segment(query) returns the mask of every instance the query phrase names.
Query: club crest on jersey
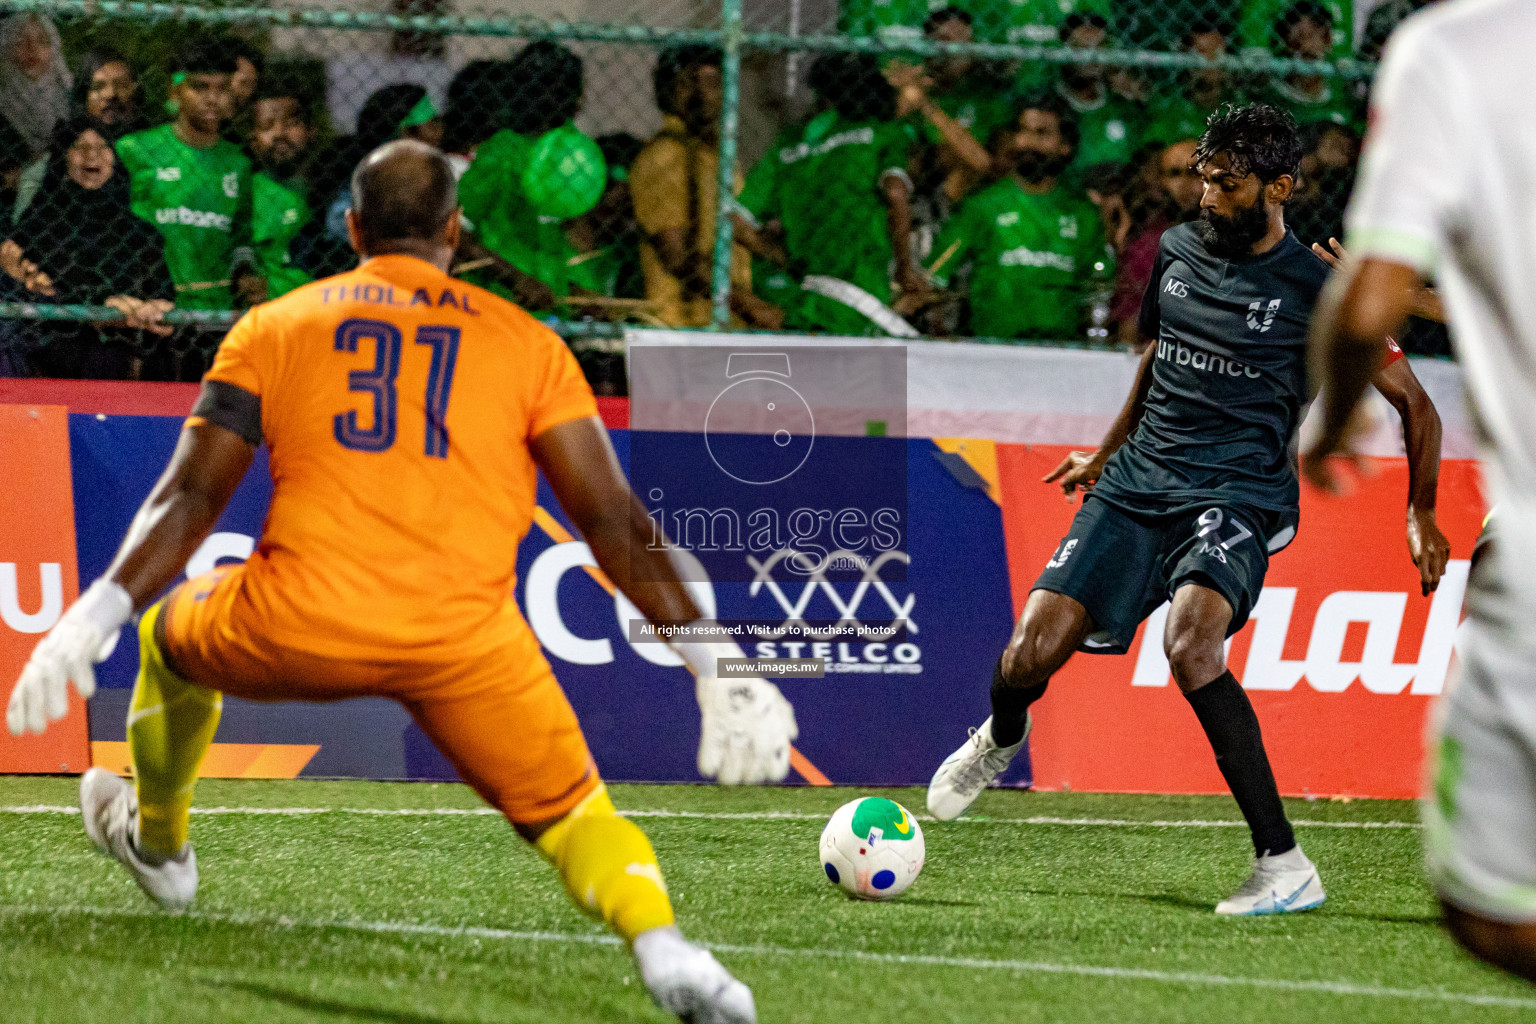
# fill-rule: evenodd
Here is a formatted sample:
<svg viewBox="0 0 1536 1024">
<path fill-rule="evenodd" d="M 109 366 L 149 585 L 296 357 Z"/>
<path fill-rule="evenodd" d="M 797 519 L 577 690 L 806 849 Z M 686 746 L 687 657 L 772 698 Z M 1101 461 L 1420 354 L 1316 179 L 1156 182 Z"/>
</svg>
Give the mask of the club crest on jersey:
<svg viewBox="0 0 1536 1024">
<path fill-rule="evenodd" d="M 1248 305 L 1247 324 L 1250 330 L 1255 330 L 1263 333 L 1269 330 L 1281 305 L 1282 299 L 1269 300 L 1266 307 L 1263 299 L 1253 301 Z M 1264 311 L 1261 321 L 1261 307 Z"/>
<path fill-rule="evenodd" d="M 222 186 L 224 194 L 231 199 L 237 198 L 239 194 L 239 176 L 238 172 L 231 172 L 223 176 L 222 181 Z"/>
<path fill-rule="evenodd" d="M 1064 541 L 1059 550 L 1047 564 L 1047 568 L 1056 568 L 1065 564 L 1071 556 L 1078 543 L 1078 538 L 1069 538 Z"/>
</svg>

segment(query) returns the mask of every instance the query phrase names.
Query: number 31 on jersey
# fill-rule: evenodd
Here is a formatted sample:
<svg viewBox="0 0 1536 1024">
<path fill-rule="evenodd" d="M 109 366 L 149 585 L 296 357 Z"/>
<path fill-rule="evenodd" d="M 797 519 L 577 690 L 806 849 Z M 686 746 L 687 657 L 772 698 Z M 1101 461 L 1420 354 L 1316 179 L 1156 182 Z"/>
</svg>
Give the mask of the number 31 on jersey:
<svg viewBox="0 0 1536 1024">
<path fill-rule="evenodd" d="M 372 426 L 360 429 L 356 409 L 335 415 L 332 428 L 337 442 L 349 449 L 367 452 L 383 452 L 392 447 L 396 440 L 398 401 L 396 383 L 402 358 L 403 336 L 399 327 L 386 321 L 352 317 L 339 324 L 334 335 L 334 350 L 355 353 L 361 340 L 370 339 L 375 343 L 375 362 L 372 368 L 348 372 L 349 391 L 373 396 Z M 460 328 L 446 325 L 422 325 L 415 330 L 414 344 L 432 348 L 425 400 L 426 418 L 424 452 L 428 457 L 447 458 L 449 443 L 446 415 L 451 392 L 460 338 Z"/>
</svg>

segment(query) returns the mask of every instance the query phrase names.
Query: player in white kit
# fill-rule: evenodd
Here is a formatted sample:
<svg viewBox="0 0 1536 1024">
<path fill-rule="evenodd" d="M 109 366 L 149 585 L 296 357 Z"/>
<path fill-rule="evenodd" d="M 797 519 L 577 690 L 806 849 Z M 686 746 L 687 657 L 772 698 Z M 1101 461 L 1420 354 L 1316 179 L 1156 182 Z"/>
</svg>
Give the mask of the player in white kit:
<svg viewBox="0 0 1536 1024">
<path fill-rule="evenodd" d="M 1457 0 L 1413 16 L 1393 36 L 1377 76 L 1360 178 L 1346 218 L 1351 263 L 1316 310 L 1312 363 L 1324 390 L 1324 429 L 1303 460 L 1307 475 L 1327 486 L 1333 479 L 1322 457 L 1343 448 L 1348 416 L 1379 364 L 1383 338 L 1400 327 L 1416 287 L 1432 275 L 1441 291 L 1481 437 L 1485 477 L 1498 510 L 1497 539 L 1475 557 L 1468 595 L 1470 617 L 1460 645 L 1461 678 L 1439 705 L 1424 810 L 1428 867 L 1454 937 L 1480 958 L 1536 981 L 1536 112 L 1536 4 L 1529 0 Z"/>
</svg>

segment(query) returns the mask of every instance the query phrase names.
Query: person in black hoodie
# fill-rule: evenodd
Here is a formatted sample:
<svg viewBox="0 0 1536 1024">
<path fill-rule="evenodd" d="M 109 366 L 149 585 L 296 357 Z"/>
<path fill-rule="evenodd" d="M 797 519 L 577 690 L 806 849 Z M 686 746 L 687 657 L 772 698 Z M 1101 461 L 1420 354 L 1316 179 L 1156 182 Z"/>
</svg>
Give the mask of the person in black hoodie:
<svg viewBox="0 0 1536 1024">
<path fill-rule="evenodd" d="M 356 134 L 336 139 L 329 147 L 316 153 L 308 168 L 309 188 L 316 213 L 290 244 L 292 263 L 316 278 L 352 270 L 359 260 L 348 239 L 344 216 L 351 203 L 351 176 L 358 163 L 376 148 L 396 138 L 413 138 L 435 147 L 443 142 L 443 122 L 424 87 L 404 82 L 383 87 L 369 96 L 358 114 Z"/>
<path fill-rule="evenodd" d="M 38 196 L 0 246 L 0 268 L 10 301 L 111 306 L 123 315 L 123 325 L 98 326 L 84 322 L 36 321 L 23 325 L 33 371 L 44 376 L 123 380 L 132 374 L 139 352 L 134 331 L 145 330 L 164 335 L 172 330 L 160 320 L 173 305 L 174 287 L 165 265 L 161 238 L 154 226 L 131 214 L 128 181 L 100 124 L 88 118 L 73 118 L 59 125 L 54 134 L 43 185 Z"/>
</svg>

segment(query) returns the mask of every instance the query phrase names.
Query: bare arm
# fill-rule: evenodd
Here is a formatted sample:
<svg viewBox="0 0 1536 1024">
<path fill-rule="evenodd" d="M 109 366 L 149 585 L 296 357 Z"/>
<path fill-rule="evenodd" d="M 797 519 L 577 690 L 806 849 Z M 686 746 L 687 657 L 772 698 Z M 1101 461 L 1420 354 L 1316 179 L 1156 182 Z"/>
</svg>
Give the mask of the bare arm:
<svg viewBox="0 0 1536 1024">
<path fill-rule="evenodd" d="M 790 261 L 788 254 L 780 244 L 769 239 L 763 231 L 739 214 L 733 214 L 733 231 L 736 242 L 755 254 L 781 268 L 788 268 Z"/>
<path fill-rule="evenodd" d="M 1322 430 L 1302 458 L 1303 472 L 1317 485 L 1334 491 L 1338 486 L 1325 460 L 1330 455 L 1344 451 L 1346 430 L 1352 412 L 1382 364 L 1387 336 L 1400 331 L 1422 282 L 1418 272 L 1407 265 L 1371 258 L 1345 264 L 1326 286 L 1315 313 L 1309 342 L 1312 380 L 1322 391 Z"/>
<path fill-rule="evenodd" d="M 103 577 L 125 588 L 137 609 L 143 607 L 183 572 L 187 562 L 210 533 L 252 461 L 255 447 L 235 432 L 207 423 L 198 423 L 184 427 L 168 465 L 133 520 L 115 558 Z"/>
<path fill-rule="evenodd" d="M 560 502 L 591 549 L 600 568 L 650 621 L 692 622 L 702 615 L 681 581 L 668 553 L 669 543 L 664 536 L 653 537 L 654 524 L 631 491 L 600 419 L 593 417 L 568 421 L 546 430 L 531 441 L 533 455 Z"/>
<path fill-rule="evenodd" d="M 668 228 L 654 234 L 649 238 L 667 272 L 680 281 L 685 297 L 709 297 L 713 291 L 713 267 L 711 258 L 690 246 L 683 228 Z M 748 289 L 733 283 L 728 297 L 731 311 L 752 326 L 775 329 L 783 325 L 783 313 L 778 307 L 759 298 Z"/>
<path fill-rule="evenodd" d="M 540 433 L 531 442 L 532 453 L 559 500 L 584 537 L 602 570 L 649 621 L 690 623 L 702 616 L 681 580 L 669 556 L 670 543 L 658 532 L 628 485 L 600 419 L 591 417 L 562 423 Z M 792 741 L 799 735 L 792 708 L 773 684 L 761 679 L 718 676 L 719 657 L 743 657 L 740 647 L 732 643 L 693 642 L 672 645 L 697 679 L 697 693 L 702 715 L 698 763 L 701 774 L 728 785 L 782 780 L 789 771 Z"/>
<path fill-rule="evenodd" d="M 1438 292 L 1434 288 L 1423 286 L 1416 291 L 1410 313 L 1414 316 L 1435 322 L 1445 324 L 1447 320 L 1443 305 Z"/>
<path fill-rule="evenodd" d="M 924 277 L 917 271 L 911 250 L 911 214 L 910 189 L 906 180 L 893 173 L 885 176 L 881 182 L 881 188 L 887 207 L 887 229 L 894 255 L 896 280 L 905 292 L 923 292 L 927 286 Z"/>
<path fill-rule="evenodd" d="M 466 231 L 462 233 L 455 257 L 455 275 L 465 271 L 461 264 L 474 264 L 476 268 L 484 268 L 493 279 L 513 293 L 518 303 L 528 309 L 543 310 L 554 306 L 555 296 L 549 286 L 520 270 L 479 241 Z"/>
<path fill-rule="evenodd" d="M 260 434 L 258 396 L 227 384 L 207 382 L 195 416 L 183 430 L 168 466 L 135 516 L 116 555 L 105 574 L 85 589 L 36 646 L 9 696 L 5 720 L 11 734 L 44 733 L 49 723 L 68 714 L 68 689 L 71 681 L 81 698 L 89 699 L 96 689 L 94 666 L 109 656 L 118 634 L 137 608 L 142 608 L 183 572 L 187 562 L 208 535 L 249 466 Z M 229 421 L 234 430 L 215 424 Z"/>
<path fill-rule="evenodd" d="M 917 111 L 936 128 L 943 141 L 943 146 L 974 173 L 983 174 L 990 170 L 991 158 L 984 146 L 972 136 L 968 130 L 943 110 L 927 92 L 932 83 L 926 76 L 922 65 L 892 61 L 885 69 L 885 76 L 898 93 L 898 117 Z"/>
<path fill-rule="evenodd" d="M 987 174 L 991 168 L 991 156 L 983 145 L 963 126 L 948 114 L 926 93 L 922 93 L 917 109 L 939 132 L 945 145 L 959 160 L 963 165 L 976 174 Z"/>
<path fill-rule="evenodd" d="M 1403 438 L 1409 466 L 1409 504 L 1413 507 L 1433 510 L 1436 505 L 1436 495 L 1441 453 L 1441 421 L 1436 408 L 1406 359 L 1400 359 L 1378 371 L 1373 381 L 1376 388 L 1398 413 L 1402 421 Z"/>
<path fill-rule="evenodd" d="M 1043 482 L 1060 482 L 1069 500 L 1077 487 L 1087 491 L 1096 482 L 1110 456 L 1127 441 L 1141 419 L 1152 382 L 1152 364 L 1157 352 L 1156 339 L 1143 339 L 1147 346 L 1142 354 L 1133 386 L 1122 408 L 1097 450 L 1090 452 L 1072 452 L 1049 474 L 1043 478 Z"/>
<path fill-rule="evenodd" d="M 1438 527 L 1435 516 L 1436 495 L 1441 453 L 1441 421 L 1433 402 L 1423 388 L 1406 359 L 1400 359 L 1378 371 L 1374 380 L 1375 387 L 1397 411 L 1402 421 L 1403 438 L 1409 467 L 1408 526 L 1408 543 L 1412 559 L 1420 571 L 1422 590 L 1425 595 L 1435 589 L 1443 572 L 1450 553 L 1450 544 Z"/>
<path fill-rule="evenodd" d="M 1447 322 L 1442 302 L 1437 291 L 1422 282 L 1415 292 L 1409 311 L 1410 315 L 1442 324 Z M 1347 252 L 1337 238 L 1329 237 L 1331 252 L 1318 243 L 1312 243 L 1311 250 L 1332 269 L 1337 270 L 1348 257 Z"/>
</svg>

